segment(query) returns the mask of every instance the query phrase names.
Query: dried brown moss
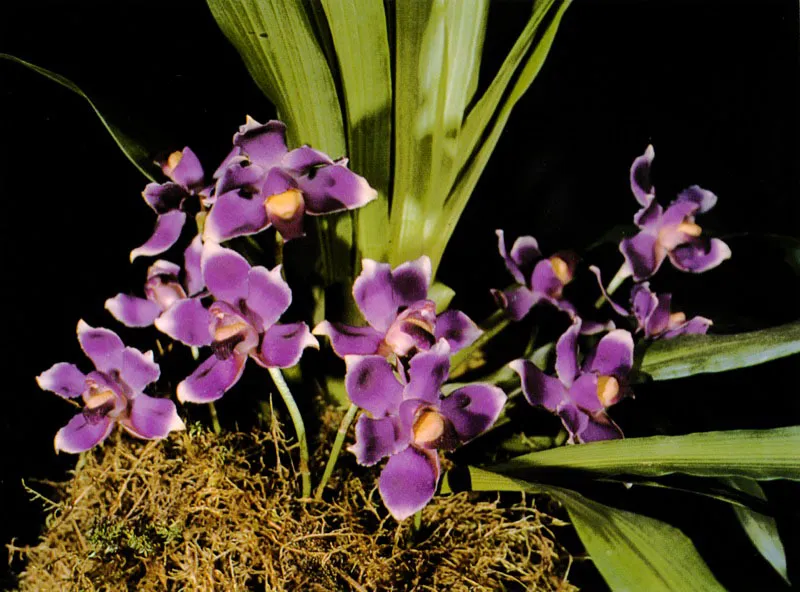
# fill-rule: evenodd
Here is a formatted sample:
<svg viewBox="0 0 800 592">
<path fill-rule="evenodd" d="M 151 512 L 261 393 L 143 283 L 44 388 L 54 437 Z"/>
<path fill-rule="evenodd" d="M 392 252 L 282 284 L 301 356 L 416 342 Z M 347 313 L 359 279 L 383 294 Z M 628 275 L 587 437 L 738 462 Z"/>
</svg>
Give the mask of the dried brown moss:
<svg viewBox="0 0 800 592">
<path fill-rule="evenodd" d="M 196 428 L 161 442 L 141 443 L 122 436 L 84 456 L 72 479 L 57 486 L 46 529 L 38 546 L 20 548 L 9 545 L 12 558 L 26 562 L 19 581 L 21 591 L 116 590 L 495 590 L 574 590 L 565 580 L 570 557 L 554 543 L 550 527 L 557 523 L 537 510 L 529 500 L 504 508 L 490 497 L 465 494 L 437 497 L 423 512 L 421 531 L 414 533 L 409 520 L 399 526 L 382 508 L 372 472 L 357 473 L 344 455 L 345 470 L 338 471 L 326 502 L 299 501 L 296 497 L 297 483 L 281 433 L 274 427 L 271 433 L 214 435 Z"/>
</svg>

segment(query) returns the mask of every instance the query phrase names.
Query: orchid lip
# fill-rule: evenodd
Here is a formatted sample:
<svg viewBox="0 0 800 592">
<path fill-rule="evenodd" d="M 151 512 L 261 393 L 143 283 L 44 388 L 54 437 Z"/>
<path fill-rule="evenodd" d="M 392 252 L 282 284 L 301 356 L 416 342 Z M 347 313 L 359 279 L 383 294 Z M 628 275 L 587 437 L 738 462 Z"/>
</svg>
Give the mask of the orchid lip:
<svg viewBox="0 0 800 592">
<path fill-rule="evenodd" d="M 302 193 L 296 189 L 290 189 L 281 193 L 272 195 L 267 198 L 265 202 L 265 207 L 267 212 L 283 220 L 292 220 L 303 204 Z"/>
<path fill-rule="evenodd" d="M 614 404 L 617 400 L 620 390 L 619 381 L 613 376 L 599 376 L 597 383 L 597 397 L 606 408 Z"/>
<path fill-rule="evenodd" d="M 414 443 L 423 446 L 432 444 L 436 442 L 444 435 L 445 429 L 445 421 L 441 414 L 434 409 L 428 408 L 423 408 L 418 412 L 414 422 L 412 430 Z"/>
<path fill-rule="evenodd" d="M 549 258 L 555 276 L 565 285 L 571 282 L 572 276 L 569 266 L 561 257 L 554 255 Z"/>
</svg>

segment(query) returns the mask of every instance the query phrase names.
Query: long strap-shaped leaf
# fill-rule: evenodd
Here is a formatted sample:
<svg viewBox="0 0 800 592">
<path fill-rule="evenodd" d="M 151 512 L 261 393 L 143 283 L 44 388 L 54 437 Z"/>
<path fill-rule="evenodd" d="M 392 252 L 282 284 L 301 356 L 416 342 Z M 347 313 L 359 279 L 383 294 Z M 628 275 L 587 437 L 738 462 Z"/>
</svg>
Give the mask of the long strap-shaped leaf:
<svg viewBox="0 0 800 592">
<path fill-rule="evenodd" d="M 8 54 L 0 53 L 0 59 L 5 59 L 24 66 L 41 75 L 67 88 L 87 101 L 123 153 L 149 181 L 155 181 L 155 174 L 157 170 L 148 151 L 138 142 L 125 133 L 108 119 L 99 109 L 89 96 L 84 93 L 81 88 L 65 77 L 46 69 Z"/>
<path fill-rule="evenodd" d="M 552 17 L 542 35 L 530 53 L 510 92 L 496 113 L 490 130 L 469 161 L 460 172 L 459 180 L 449 195 L 437 226 L 438 232 L 428 246 L 428 250 L 435 269 L 443 254 L 447 244 L 464 209 L 494 149 L 515 105 L 527 90 L 540 71 L 553 43 L 562 18 L 572 0 L 542 2 L 551 8 Z M 546 17 L 537 10 L 532 18 L 538 19 L 531 34 L 534 35 L 539 25 Z M 478 134 L 479 129 L 471 131 L 473 140 Z M 491 102 L 487 101 L 487 115 Z"/>
<path fill-rule="evenodd" d="M 386 17 L 382 0 L 362 0 L 357 3 L 347 0 L 323 0 L 322 4 L 330 29 L 341 76 L 346 110 L 346 125 L 350 168 L 364 176 L 379 193 L 379 199 L 356 212 L 357 243 L 362 256 L 382 261 L 385 256 L 389 214 L 388 209 L 391 151 L 392 86 L 390 66 L 390 55 Z"/>
<path fill-rule="evenodd" d="M 737 518 L 755 547 L 785 581 L 789 584 L 786 556 L 775 519 L 744 506 L 734 504 L 733 509 Z M 766 500 L 766 496 L 758 483 L 754 480 L 741 478 L 729 478 L 724 481 L 729 485 L 761 500 Z"/>
<path fill-rule="evenodd" d="M 471 489 L 477 491 L 520 491 L 548 494 L 564 505 L 580 538 L 607 584 L 615 592 L 720 591 L 725 590 L 714 577 L 690 540 L 679 530 L 658 520 L 598 503 L 572 490 L 529 482 L 470 467 Z M 445 482 L 443 491 L 450 489 Z"/>
<path fill-rule="evenodd" d="M 768 329 L 733 335 L 712 335 L 682 336 L 674 339 L 657 341 L 648 346 L 644 354 L 640 370 L 655 380 L 668 380 L 703 373 L 721 372 L 759 364 L 800 352 L 800 320 L 796 322 Z"/>
<path fill-rule="evenodd" d="M 739 430 L 698 433 L 681 436 L 660 436 L 609 441 L 561 447 L 519 456 L 506 463 L 490 467 L 495 472 L 530 478 L 537 470 L 558 468 L 583 470 L 607 474 L 626 474 L 653 477 L 674 473 L 708 477 L 746 477 L 759 480 L 780 479 L 800 480 L 800 426 L 762 430 Z"/>
<path fill-rule="evenodd" d="M 395 173 L 391 215 L 392 235 L 390 260 L 394 265 L 426 253 L 426 237 L 437 232 L 442 203 L 448 194 L 452 183 L 457 137 L 461 127 L 465 109 L 476 87 L 488 5 L 487 0 L 421 0 L 395 3 L 396 40 L 395 93 Z"/>
</svg>

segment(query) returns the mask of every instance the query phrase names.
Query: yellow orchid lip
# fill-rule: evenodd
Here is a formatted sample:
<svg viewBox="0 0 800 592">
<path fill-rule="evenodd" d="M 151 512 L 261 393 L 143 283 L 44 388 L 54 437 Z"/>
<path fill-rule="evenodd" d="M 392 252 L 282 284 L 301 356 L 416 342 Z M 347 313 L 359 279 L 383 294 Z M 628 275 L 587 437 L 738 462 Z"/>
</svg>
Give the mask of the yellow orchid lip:
<svg viewBox="0 0 800 592">
<path fill-rule="evenodd" d="M 619 381 L 613 376 L 599 376 L 597 383 L 597 397 L 606 408 L 614 404 L 619 393 L 620 388 Z"/>
<path fill-rule="evenodd" d="M 104 405 L 115 399 L 116 395 L 112 390 L 108 389 L 98 390 L 89 394 L 85 401 L 85 407 L 89 409 L 95 409 Z"/>
<path fill-rule="evenodd" d="M 238 321 L 225 325 L 216 328 L 214 332 L 215 341 L 221 342 L 231 338 L 247 330 L 248 325 L 242 321 Z"/>
<path fill-rule="evenodd" d="M 287 191 L 269 196 L 264 204 L 268 214 L 271 214 L 283 220 L 291 220 L 295 216 L 302 206 L 303 202 L 302 193 L 297 189 L 289 189 Z"/>
<path fill-rule="evenodd" d="M 444 434 L 445 428 L 445 423 L 443 418 L 438 411 L 431 409 L 424 409 L 415 420 L 412 430 L 415 442 L 421 444 L 431 443 L 436 441 Z"/>
<path fill-rule="evenodd" d="M 677 227 L 678 231 L 682 232 L 690 236 L 699 237 L 702 233 L 702 228 L 694 222 L 684 221 Z"/>
<path fill-rule="evenodd" d="M 180 163 L 183 157 L 183 153 L 180 151 L 175 151 L 170 154 L 167 159 L 165 166 L 165 170 L 170 172 L 174 170 Z"/>
<path fill-rule="evenodd" d="M 569 266 L 565 260 L 555 254 L 549 258 L 555 276 L 565 285 L 572 281 L 572 274 Z"/>
</svg>

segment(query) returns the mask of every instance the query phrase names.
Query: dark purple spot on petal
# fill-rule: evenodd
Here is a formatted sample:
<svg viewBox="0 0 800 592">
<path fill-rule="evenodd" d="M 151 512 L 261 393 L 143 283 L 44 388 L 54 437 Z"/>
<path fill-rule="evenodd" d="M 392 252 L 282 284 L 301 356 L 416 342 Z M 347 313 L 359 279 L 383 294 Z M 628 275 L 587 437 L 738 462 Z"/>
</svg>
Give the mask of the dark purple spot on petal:
<svg viewBox="0 0 800 592">
<path fill-rule="evenodd" d="M 211 348 L 216 358 L 220 360 L 226 360 L 232 355 L 234 350 L 237 345 L 245 340 L 245 335 L 241 333 L 238 333 L 228 338 L 221 341 L 216 341 L 211 344 Z"/>
<path fill-rule="evenodd" d="M 88 424 L 92 425 L 96 425 L 102 421 L 114 408 L 114 400 L 110 400 L 96 407 L 90 408 L 86 407 L 81 411 Z"/>
</svg>

